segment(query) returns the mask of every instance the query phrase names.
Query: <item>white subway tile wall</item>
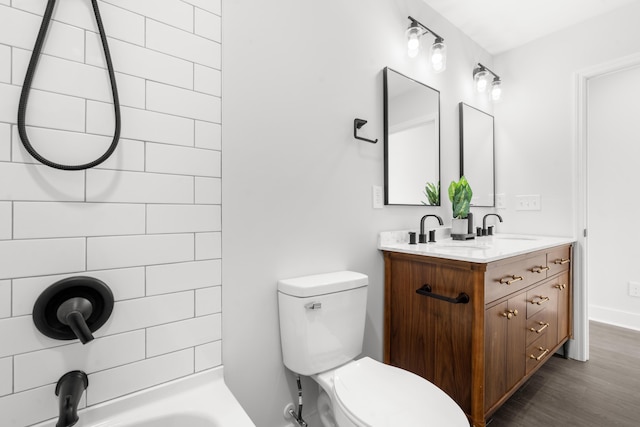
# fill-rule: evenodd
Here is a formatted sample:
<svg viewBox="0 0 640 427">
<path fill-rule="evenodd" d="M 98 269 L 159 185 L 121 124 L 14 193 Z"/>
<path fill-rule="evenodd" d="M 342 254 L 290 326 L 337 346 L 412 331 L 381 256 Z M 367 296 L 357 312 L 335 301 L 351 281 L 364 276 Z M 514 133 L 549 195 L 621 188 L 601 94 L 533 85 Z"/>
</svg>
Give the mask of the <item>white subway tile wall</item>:
<svg viewBox="0 0 640 427">
<path fill-rule="evenodd" d="M 215 260 L 210 260 L 171 264 L 166 264 L 146 267 L 146 295 L 156 295 L 196 289 L 213 286 L 221 285 L 221 261 Z"/>
<path fill-rule="evenodd" d="M 11 158 L 11 126 L 7 123 L 0 123 L 0 161 L 9 161 Z M 0 61 L 4 61 L 1 57 Z M 0 52 L 2 47 L 0 46 Z"/>
<path fill-rule="evenodd" d="M 202 204 L 221 204 L 221 178 L 212 178 L 196 177 L 195 182 L 195 203 Z"/>
<path fill-rule="evenodd" d="M 17 110 L 23 79 L 46 3 L 39 0 L 0 0 L 0 411 L 10 427 L 29 425 L 58 416 L 54 385 L 64 373 L 78 368 L 88 373 L 90 385 L 79 406 L 92 405 L 222 364 L 221 189 L 221 0 L 99 0 L 99 4 L 116 73 L 122 112 L 121 143 L 110 159 L 89 171 L 60 171 L 41 165 L 24 150 L 17 131 Z M 78 164 L 90 161 L 104 153 L 111 142 L 115 126 L 114 111 L 103 52 L 91 8 L 79 0 L 58 3 L 29 96 L 26 121 L 29 138 L 39 152 L 57 163 Z M 41 291 L 61 279 L 80 275 L 98 278 L 110 286 L 116 299 L 112 316 L 95 334 L 96 339 L 86 345 L 44 337 L 34 326 L 31 310 Z"/>
<path fill-rule="evenodd" d="M 154 327 L 147 328 L 147 356 L 154 356 L 174 352 L 186 348 L 210 342 L 216 341 L 221 339 L 221 316 L 219 312 L 218 314 L 197 317 L 180 322 L 171 323 Z"/>
<path fill-rule="evenodd" d="M 221 150 L 221 125 L 219 124 L 199 121 L 196 121 L 195 126 L 195 147 L 206 148 L 216 150 Z"/>
<path fill-rule="evenodd" d="M 2 201 L 4 202 L 0 202 L 0 240 L 4 240 L 11 239 L 12 235 L 12 206 L 11 202 Z"/>
<path fill-rule="evenodd" d="M 186 376 L 194 372 L 194 347 L 147 359 L 115 368 L 96 372 L 88 375 L 91 387 L 86 390 L 87 405 L 94 405 L 120 396 L 124 394 L 129 393 L 180 377 Z"/>
<path fill-rule="evenodd" d="M 221 258 L 221 233 L 198 233 L 196 236 L 196 260 L 211 259 Z"/>
<path fill-rule="evenodd" d="M 221 286 L 217 286 L 213 287 L 209 287 L 196 290 L 196 316 L 211 314 L 221 312 Z"/>
<path fill-rule="evenodd" d="M 122 128 L 121 133 L 122 137 L 138 140 L 190 146 L 194 146 L 194 127 L 193 120 L 134 108 L 122 107 Z M 87 101 L 87 132 L 102 135 L 112 135 L 114 127 L 113 108 L 109 104 Z"/>
<path fill-rule="evenodd" d="M 196 9 L 195 22 L 195 33 L 203 37 L 216 41 L 221 41 L 221 16 L 211 13 L 201 9 Z"/>
<path fill-rule="evenodd" d="M 197 372 L 212 368 L 213 367 L 218 366 L 222 363 L 221 356 L 221 341 L 220 340 L 195 347 L 195 369 Z"/>
<path fill-rule="evenodd" d="M 195 64 L 194 73 L 194 89 L 197 91 L 206 93 L 211 95 L 220 96 L 221 82 L 221 73 L 219 70 Z"/>
<path fill-rule="evenodd" d="M 11 315 L 11 281 L 7 280 L 0 280 L 0 319 L 10 317 Z"/>
<path fill-rule="evenodd" d="M 0 397 L 11 393 L 13 384 L 12 383 L 12 358 L 9 357 L 0 359 Z"/>
<path fill-rule="evenodd" d="M 51 399 L 50 395 L 55 393 L 55 384 L 51 384 L 46 386 L 33 389 L 23 392 L 11 394 L 0 398 L 0 413 L 12 417 L 10 426 L 29 426 L 40 421 L 56 417 L 58 413 L 58 405 L 56 401 Z M 86 399 L 84 394 L 77 408 L 81 409 L 86 407 Z"/>
<path fill-rule="evenodd" d="M 11 79 L 11 47 L 4 45 L 0 45 L 0 82 L 9 83 Z"/>
</svg>

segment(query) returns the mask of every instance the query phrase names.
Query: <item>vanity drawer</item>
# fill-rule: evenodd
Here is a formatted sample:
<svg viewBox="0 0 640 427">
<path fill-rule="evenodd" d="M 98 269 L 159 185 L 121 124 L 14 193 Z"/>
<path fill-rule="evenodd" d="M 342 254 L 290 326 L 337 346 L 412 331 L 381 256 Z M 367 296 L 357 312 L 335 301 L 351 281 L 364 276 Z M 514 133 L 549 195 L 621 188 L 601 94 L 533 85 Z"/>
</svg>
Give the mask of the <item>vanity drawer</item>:
<svg viewBox="0 0 640 427">
<path fill-rule="evenodd" d="M 527 292 L 526 300 L 527 310 L 527 317 L 528 319 L 540 311 L 548 307 L 549 307 L 551 312 L 555 313 L 556 301 L 556 296 L 552 288 L 553 284 L 557 284 L 557 281 L 549 281 Z"/>
<path fill-rule="evenodd" d="M 571 264 L 571 246 L 563 246 L 550 250 L 547 254 L 547 266 L 549 267 L 548 276 L 551 276 L 557 273 L 568 270 Z"/>
<path fill-rule="evenodd" d="M 537 313 L 527 320 L 526 327 L 526 345 L 529 345 L 542 336 L 544 336 L 555 327 L 552 311 L 542 310 Z"/>
<path fill-rule="evenodd" d="M 526 359 L 526 374 L 530 373 L 534 368 L 545 361 L 551 354 L 551 347 L 548 342 L 548 334 L 540 337 L 535 341 L 527 346 L 525 355 Z"/>
<path fill-rule="evenodd" d="M 494 269 L 488 269 L 485 275 L 485 304 L 496 300 L 526 287 L 546 277 L 545 273 L 535 273 L 539 266 L 546 266 L 546 254 L 541 254 L 529 257 L 514 262 L 496 266 Z"/>
</svg>

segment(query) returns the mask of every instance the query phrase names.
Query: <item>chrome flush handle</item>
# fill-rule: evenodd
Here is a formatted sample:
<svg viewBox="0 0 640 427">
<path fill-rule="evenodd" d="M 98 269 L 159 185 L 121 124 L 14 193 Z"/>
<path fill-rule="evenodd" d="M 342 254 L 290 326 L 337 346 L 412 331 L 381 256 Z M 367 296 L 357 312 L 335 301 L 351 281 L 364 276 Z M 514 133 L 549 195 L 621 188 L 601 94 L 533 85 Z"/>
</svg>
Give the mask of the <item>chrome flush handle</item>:
<svg viewBox="0 0 640 427">
<path fill-rule="evenodd" d="M 309 310 L 316 310 L 321 309 L 322 305 L 321 303 L 317 302 L 312 302 L 305 305 L 305 308 Z"/>
</svg>

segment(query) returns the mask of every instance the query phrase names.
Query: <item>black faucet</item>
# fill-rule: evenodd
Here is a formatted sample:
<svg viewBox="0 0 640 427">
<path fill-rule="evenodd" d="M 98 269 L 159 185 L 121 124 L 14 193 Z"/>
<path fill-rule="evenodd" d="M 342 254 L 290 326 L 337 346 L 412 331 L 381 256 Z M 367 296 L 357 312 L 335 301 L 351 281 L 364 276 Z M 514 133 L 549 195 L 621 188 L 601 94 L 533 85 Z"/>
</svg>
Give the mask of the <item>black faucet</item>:
<svg viewBox="0 0 640 427">
<path fill-rule="evenodd" d="M 59 398 L 59 418 L 56 427 L 70 427 L 74 425 L 78 422 L 79 418 L 77 414 L 78 404 L 84 391 L 88 386 L 88 378 L 85 372 L 77 370 L 68 372 L 60 378 L 56 386 L 55 393 Z"/>
<path fill-rule="evenodd" d="M 499 214 L 495 213 L 490 213 L 483 216 L 483 223 L 482 234 L 483 236 L 488 235 L 492 235 L 493 233 L 493 226 L 490 226 L 487 230 L 486 221 L 487 217 L 492 216 L 496 216 L 499 220 L 499 222 L 503 222 L 502 218 Z"/>
<path fill-rule="evenodd" d="M 419 243 L 427 243 L 427 239 L 425 234 L 424 231 L 424 223 L 426 218 L 431 217 L 435 217 L 438 221 L 441 226 L 443 225 L 443 220 L 438 215 L 432 214 L 427 214 L 422 217 L 420 221 L 420 226 Z M 435 234 L 434 232 L 432 237 L 430 231 L 430 242 L 435 242 Z"/>
</svg>

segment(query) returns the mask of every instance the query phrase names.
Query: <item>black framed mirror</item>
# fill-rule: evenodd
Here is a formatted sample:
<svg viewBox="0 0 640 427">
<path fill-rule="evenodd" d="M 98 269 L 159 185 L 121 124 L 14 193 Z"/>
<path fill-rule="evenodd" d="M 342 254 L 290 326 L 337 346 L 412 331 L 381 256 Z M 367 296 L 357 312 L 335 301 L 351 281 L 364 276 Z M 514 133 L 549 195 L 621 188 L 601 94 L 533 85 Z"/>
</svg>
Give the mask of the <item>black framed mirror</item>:
<svg viewBox="0 0 640 427">
<path fill-rule="evenodd" d="M 495 207 L 495 158 L 494 135 L 494 117 L 487 113 L 460 101 L 459 106 L 460 136 L 460 174 L 466 177 L 473 191 L 472 206 L 485 207 Z"/>
<path fill-rule="evenodd" d="M 440 92 L 422 83 L 387 67 L 383 70 L 384 94 L 384 136 L 385 178 L 385 205 L 440 206 Z M 437 194 L 432 190 L 437 188 Z"/>
</svg>

